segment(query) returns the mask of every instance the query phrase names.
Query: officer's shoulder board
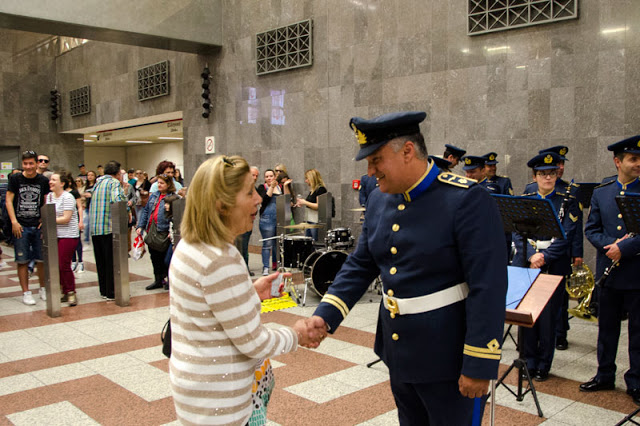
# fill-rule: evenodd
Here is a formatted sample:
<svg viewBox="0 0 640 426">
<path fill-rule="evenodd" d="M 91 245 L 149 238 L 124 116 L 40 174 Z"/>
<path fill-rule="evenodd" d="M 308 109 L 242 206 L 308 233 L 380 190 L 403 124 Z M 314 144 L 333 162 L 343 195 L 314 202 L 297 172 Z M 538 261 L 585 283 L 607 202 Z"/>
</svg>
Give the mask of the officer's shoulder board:
<svg viewBox="0 0 640 426">
<path fill-rule="evenodd" d="M 497 179 L 498 178 L 508 179 L 508 176 L 504 175 L 496 175 Z"/>
<path fill-rule="evenodd" d="M 438 175 L 438 180 L 444 183 L 448 183 L 448 184 L 464 188 L 468 188 L 477 182 L 473 179 L 470 179 L 465 177 L 448 172 L 443 172 Z"/>
<path fill-rule="evenodd" d="M 537 194 L 537 192 L 529 192 L 531 193 L 525 193 L 521 195 L 523 196 L 533 196 Z"/>
<path fill-rule="evenodd" d="M 595 189 L 596 189 L 607 186 L 608 185 L 612 184 L 617 180 L 613 180 L 606 182 L 602 183 L 594 188 Z"/>
</svg>

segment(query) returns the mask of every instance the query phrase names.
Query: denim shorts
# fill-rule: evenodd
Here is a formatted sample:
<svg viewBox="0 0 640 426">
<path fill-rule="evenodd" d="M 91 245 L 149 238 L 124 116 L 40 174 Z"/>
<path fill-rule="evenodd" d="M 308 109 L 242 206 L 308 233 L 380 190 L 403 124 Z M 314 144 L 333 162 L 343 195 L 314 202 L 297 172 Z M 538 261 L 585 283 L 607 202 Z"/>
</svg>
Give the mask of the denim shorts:
<svg viewBox="0 0 640 426">
<path fill-rule="evenodd" d="M 41 230 L 36 227 L 23 227 L 22 236 L 14 241 L 15 262 L 19 264 L 26 264 L 32 261 L 43 262 L 42 249 L 43 242 L 42 241 Z"/>
</svg>

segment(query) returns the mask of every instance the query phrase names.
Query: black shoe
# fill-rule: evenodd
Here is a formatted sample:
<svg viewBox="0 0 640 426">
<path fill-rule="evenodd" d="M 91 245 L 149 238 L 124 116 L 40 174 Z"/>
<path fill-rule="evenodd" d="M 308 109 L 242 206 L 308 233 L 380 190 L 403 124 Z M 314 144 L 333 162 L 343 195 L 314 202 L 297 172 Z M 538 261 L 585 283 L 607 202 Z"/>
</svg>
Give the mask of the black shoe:
<svg viewBox="0 0 640 426">
<path fill-rule="evenodd" d="M 249 271 L 249 275 L 252 277 L 255 276 L 255 273 L 251 271 Z"/>
<path fill-rule="evenodd" d="M 640 388 L 635 388 L 637 389 L 629 389 L 627 390 L 627 394 L 631 396 L 633 400 L 633 401 L 636 405 L 640 405 Z"/>
<path fill-rule="evenodd" d="M 538 372 L 538 370 L 534 369 L 528 369 L 530 377 L 532 380 L 536 375 Z M 524 369 L 521 373 L 522 378 L 523 380 L 527 380 L 527 377 L 524 371 Z"/>
<path fill-rule="evenodd" d="M 594 392 L 604 390 L 611 390 L 615 389 L 615 383 L 612 382 L 608 383 L 602 382 L 594 377 L 589 382 L 583 383 L 579 386 L 580 390 L 584 392 Z"/>
<path fill-rule="evenodd" d="M 155 282 L 145 287 L 146 290 L 151 290 L 163 288 L 163 283 L 161 282 Z"/>
<path fill-rule="evenodd" d="M 561 351 L 569 349 L 568 348 L 568 342 L 566 338 L 558 338 L 556 341 L 556 349 Z"/>
<path fill-rule="evenodd" d="M 534 376 L 534 380 L 541 382 L 546 381 L 549 377 L 549 371 L 547 370 L 537 370 L 535 375 Z"/>
</svg>

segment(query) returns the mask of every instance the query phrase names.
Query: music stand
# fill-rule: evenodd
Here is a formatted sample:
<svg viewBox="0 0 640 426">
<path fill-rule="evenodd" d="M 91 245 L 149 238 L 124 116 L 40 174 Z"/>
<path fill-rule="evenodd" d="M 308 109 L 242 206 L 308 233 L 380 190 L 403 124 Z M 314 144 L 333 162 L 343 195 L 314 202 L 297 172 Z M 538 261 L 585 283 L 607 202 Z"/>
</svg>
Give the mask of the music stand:
<svg viewBox="0 0 640 426">
<path fill-rule="evenodd" d="M 594 182 L 585 182 L 583 183 L 578 183 L 580 190 L 576 194 L 578 202 L 584 207 L 589 207 L 594 188 L 600 185 L 600 183 Z"/>
<path fill-rule="evenodd" d="M 526 364 L 526 360 L 523 353 L 523 344 L 524 336 L 522 327 L 532 327 L 553 294 L 563 277 L 548 275 L 540 275 L 534 282 L 524 298 L 515 310 L 507 310 L 507 323 L 518 326 L 518 341 L 516 347 L 518 351 L 518 358 L 513 361 L 511 365 L 498 381 L 495 387 L 502 385 L 515 396 L 517 401 L 522 401 L 525 395 L 531 390 L 540 418 L 543 416 L 534 386 Z M 529 239 L 544 240 L 555 238 L 565 239 L 566 235 L 550 200 L 519 196 L 518 197 L 496 194 L 492 194 L 497 203 L 502 217 L 504 232 L 517 232 L 522 238 L 523 259 L 528 260 L 527 249 Z M 504 384 L 504 380 L 514 368 L 518 368 L 518 387 L 516 393 Z M 528 383 L 528 389 L 523 391 L 523 375 Z M 537 282 L 543 283 L 536 286 Z"/>
<path fill-rule="evenodd" d="M 616 196 L 616 202 L 621 213 L 628 233 L 632 233 L 637 235 L 640 234 L 640 194 L 634 194 L 627 194 L 624 196 Z M 640 408 L 638 408 L 627 416 L 615 426 L 619 426 L 627 422 L 630 422 L 636 425 L 640 425 L 640 424 L 632 419 L 640 412 Z"/>
</svg>

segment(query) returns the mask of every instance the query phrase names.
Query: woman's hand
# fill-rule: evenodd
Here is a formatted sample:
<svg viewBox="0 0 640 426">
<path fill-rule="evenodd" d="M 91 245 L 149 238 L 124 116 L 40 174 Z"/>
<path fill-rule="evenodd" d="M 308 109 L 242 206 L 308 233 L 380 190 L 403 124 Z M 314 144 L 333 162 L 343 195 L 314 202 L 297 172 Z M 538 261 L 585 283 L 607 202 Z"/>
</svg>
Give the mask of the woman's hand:
<svg viewBox="0 0 640 426">
<path fill-rule="evenodd" d="M 296 203 L 295 206 L 296 207 L 302 207 L 306 205 L 306 200 L 299 198 L 298 198 Z"/>
<path fill-rule="evenodd" d="M 292 179 L 288 179 L 284 181 L 283 184 L 285 186 L 287 186 L 291 184 L 292 183 Z"/>
<path fill-rule="evenodd" d="M 261 301 L 272 298 L 271 293 L 271 289 L 272 281 L 277 278 L 280 272 L 276 272 L 269 275 L 260 278 L 256 280 L 253 284 L 256 291 Z M 291 278 L 292 274 L 290 273 L 283 273 L 282 275 L 283 281 L 280 286 L 279 293 L 281 294 L 284 287 L 284 279 Z"/>
<path fill-rule="evenodd" d="M 142 228 L 137 228 L 136 231 L 136 232 L 139 237 L 142 233 Z"/>
</svg>

